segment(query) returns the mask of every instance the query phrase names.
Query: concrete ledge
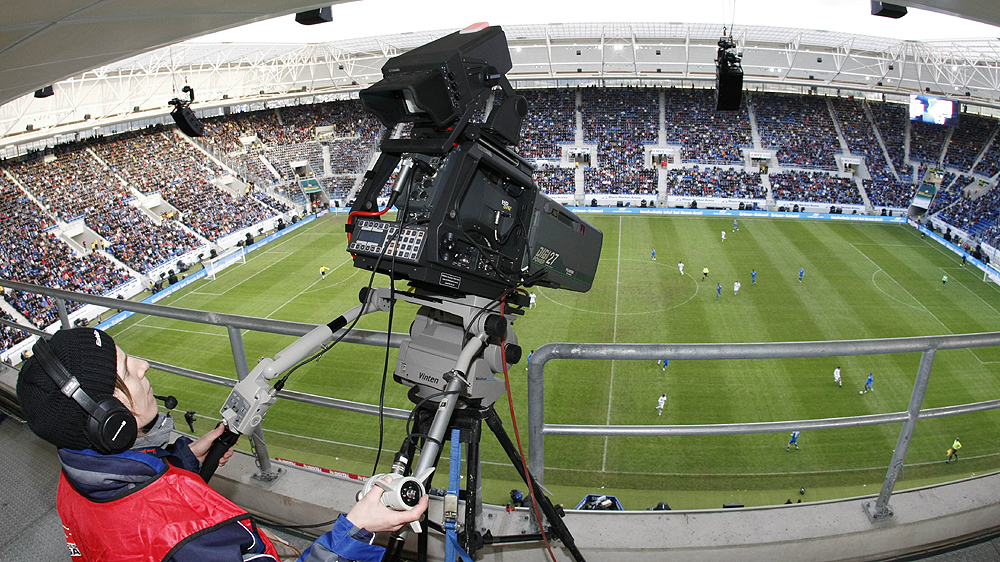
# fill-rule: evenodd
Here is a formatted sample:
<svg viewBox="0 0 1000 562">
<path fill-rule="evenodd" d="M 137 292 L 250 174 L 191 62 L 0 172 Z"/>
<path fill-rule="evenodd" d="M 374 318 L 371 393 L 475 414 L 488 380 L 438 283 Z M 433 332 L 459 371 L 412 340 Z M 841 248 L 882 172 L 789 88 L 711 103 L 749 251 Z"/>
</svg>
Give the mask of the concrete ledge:
<svg viewBox="0 0 1000 562">
<path fill-rule="evenodd" d="M 781 561 L 849 562 L 881 559 L 916 552 L 1000 530 L 1000 472 L 941 485 L 896 492 L 889 501 L 895 515 L 872 525 L 864 510 L 864 504 L 874 500 L 876 495 L 821 502 L 753 508 L 656 512 L 646 511 L 617 512 L 567 511 L 565 521 L 587 561 L 714 561 L 727 559 Z M 289 524 L 309 524 L 333 519 L 341 512 L 350 509 L 361 484 L 350 479 L 289 466 L 275 483 L 261 484 L 249 477 L 256 469 L 251 456 L 238 454 L 217 475 L 212 485 L 248 510 Z M 483 506 L 481 529 L 496 536 L 532 533 L 528 511 L 520 508 L 509 513 L 501 506 Z M 479 560 L 543 562 L 548 558 L 541 543 L 489 546 L 482 550 Z M 443 560 L 443 538 L 432 532 L 429 542 L 429 557 L 434 560 Z M 431 520 L 441 522 L 442 502 L 433 499 L 429 512 Z M 558 560 L 573 560 L 559 542 L 552 543 Z"/>
</svg>

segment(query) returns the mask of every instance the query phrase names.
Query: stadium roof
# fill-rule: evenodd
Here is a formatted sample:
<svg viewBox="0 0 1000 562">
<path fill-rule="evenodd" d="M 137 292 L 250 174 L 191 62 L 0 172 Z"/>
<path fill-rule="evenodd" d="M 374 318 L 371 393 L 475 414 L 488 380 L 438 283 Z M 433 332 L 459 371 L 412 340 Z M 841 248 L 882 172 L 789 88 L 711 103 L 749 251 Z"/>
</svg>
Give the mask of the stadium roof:
<svg viewBox="0 0 1000 562">
<path fill-rule="evenodd" d="M 379 79 L 381 65 L 389 58 L 452 30 L 428 31 L 309 44 L 176 43 L 188 38 L 321 5 L 302 0 L 250 0 L 234 3 L 186 0 L 154 5 L 147 0 L 63 0 L 42 6 L 18 1 L 0 4 L 0 126 L 1 146 L 41 136 L 91 120 L 101 124 L 167 114 L 167 102 L 186 82 L 198 90 L 196 109 L 291 96 L 355 91 Z M 963 97 L 972 104 L 1000 107 L 1000 39 L 941 41 L 910 41 L 814 30 L 738 25 L 733 30 L 742 51 L 747 82 L 789 88 L 838 88 L 888 94 L 924 91 Z M 516 66 L 508 76 L 523 85 L 546 81 L 615 83 L 608 80 L 692 83 L 712 80 L 718 24 L 648 23 L 577 23 L 505 26 Z M 898 0 L 900 4 L 934 10 L 1000 25 L 1000 15 L 989 0 Z M 54 83 L 57 96 L 34 100 L 31 91 Z M 29 124 L 35 133 L 24 134 Z"/>
</svg>

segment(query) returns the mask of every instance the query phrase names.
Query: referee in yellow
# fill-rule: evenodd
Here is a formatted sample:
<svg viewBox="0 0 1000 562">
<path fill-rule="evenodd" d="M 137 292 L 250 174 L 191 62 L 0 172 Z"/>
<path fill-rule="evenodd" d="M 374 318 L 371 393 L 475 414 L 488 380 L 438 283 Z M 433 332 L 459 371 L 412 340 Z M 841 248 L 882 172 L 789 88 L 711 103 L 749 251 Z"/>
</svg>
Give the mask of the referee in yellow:
<svg viewBox="0 0 1000 562">
<path fill-rule="evenodd" d="M 949 463 L 953 455 L 956 461 L 959 457 L 958 454 L 958 450 L 962 448 L 962 444 L 960 442 L 959 438 L 956 438 L 951 448 L 948 449 L 948 459 L 945 463 Z"/>
</svg>

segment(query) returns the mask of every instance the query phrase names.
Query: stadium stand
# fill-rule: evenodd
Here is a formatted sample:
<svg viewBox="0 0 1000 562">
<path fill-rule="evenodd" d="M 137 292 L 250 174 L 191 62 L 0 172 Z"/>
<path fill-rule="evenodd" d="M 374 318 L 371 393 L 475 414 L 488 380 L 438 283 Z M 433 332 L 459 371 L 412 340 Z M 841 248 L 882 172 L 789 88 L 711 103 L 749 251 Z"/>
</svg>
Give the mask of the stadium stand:
<svg viewBox="0 0 1000 562">
<path fill-rule="evenodd" d="M 83 256 L 76 254 L 71 247 L 48 230 L 55 225 L 55 220 L 40 208 L 5 175 L 0 172 L 0 213 L 4 226 L 0 234 L 0 276 L 17 281 L 97 295 L 107 294 L 130 279 L 128 274 L 97 251 Z M 55 303 L 49 299 L 17 291 L 4 291 L 4 299 L 10 304 L 35 327 L 44 328 L 59 319 Z M 68 312 L 72 313 L 81 306 L 71 301 L 66 303 Z"/>
<path fill-rule="evenodd" d="M 872 206 L 876 208 L 907 208 L 912 200 L 914 190 L 914 186 L 911 182 L 897 181 L 885 178 L 871 180 L 863 180 L 863 185 Z"/>
<path fill-rule="evenodd" d="M 766 148 L 776 149 L 779 164 L 786 167 L 794 167 L 833 170 L 836 165 L 834 154 L 840 150 L 838 137 L 824 97 L 802 96 L 768 93 L 754 93 L 751 97 L 762 145 Z"/>
<path fill-rule="evenodd" d="M 66 222 L 80 218 L 107 243 L 101 246 L 116 259 L 136 271 L 146 272 L 202 244 L 196 237 L 168 221 L 158 223 L 131 204 L 135 197 L 121 180 L 88 152 L 84 145 L 75 144 L 62 147 L 49 157 L 23 162 L 12 167 L 10 171 L 40 201 L 50 207 L 50 211 L 60 220 Z M 99 139 L 88 143 L 97 147 L 116 144 L 118 140 Z"/>
<path fill-rule="evenodd" d="M 993 133 L 996 126 L 996 122 L 987 118 L 966 114 L 961 114 L 958 126 L 954 130 L 948 144 L 944 164 L 946 168 L 953 168 L 963 172 L 970 171 L 978 155 L 982 152 Z"/>
<path fill-rule="evenodd" d="M 911 162 L 920 162 L 932 166 L 937 166 L 941 159 L 941 154 L 950 128 L 944 127 L 931 123 L 927 123 L 920 121 L 911 121 L 909 157 Z"/>
<path fill-rule="evenodd" d="M 257 190 L 251 190 L 251 195 L 269 207 L 281 213 L 287 213 L 293 210 L 281 201 L 265 192 Z"/>
<path fill-rule="evenodd" d="M 19 342 L 23 341 L 29 337 L 27 333 L 4 325 L 0 327 L 0 349 L 9 349 Z M 0 315 L 3 319 L 14 323 L 16 319 L 4 310 L 0 310 Z"/>
<path fill-rule="evenodd" d="M 969 233 L 973 236 L 988 236 L 996 227 L 1000 213 L 1000 190 L 993 187 L 973 197 L 963 195 L 954 203 L 936 215 L 948 223 Z"/>
<path fill-rule="evenodd" d="M 880 103 L 869 103 L 876 126 L 892 161 L 892 165 L 901 179 L 908 179 L 912 171 L 910 167 L 906 162 L 904 153 L 907 118 L 907 108 L 898 104 Z"/>
<path fill-rule="evenodd" d="M 975 165 L 974 172 L 990 178 L 995 178 L 1000 171 L 1000 143 L 996 137 L 986 150 L 979 162 Z"/>
<path fill-rule="evenodd" d="M 344 176 L 335 176 L 320 179 L 320 183 L 330 199 L 344 199 L 353 187 L 355 182 L 356 175 L 346 175 Z"/>
<path fill-rule="evenodd" d="M 940 187 L 927 212 L 931 215 L 948 207 L 963 196 L 965 188 L 975 181 L 975 177 L 962 175 L 956 179 L 953 174 L 947 173 L 940 186 Z"/>
<path fill-rule="evenodd" d="M 644 145 L 657 142 L 659 126 L 659 101 L 658 90 L 642 88 L 603 89 L 586 87 L 582 92 L 582 105 L 585 142 L 598 144 L 598 155 L 596 165 L 584 170 L 585 192 L 620 193 L 654 193 L 656 188 L 656 170 L 643 170 Z"/>
<path fill-rule="evenodd" d="M 545 193 L 550 194 L 571 194 L 575 192 L 575 168 L 564 168 L 553 166 L 538 166 L 534 171 L 533 178 L 540 190 Z"/>
<path fill-rule="evenodd" d="M 966 114 L 948 139 L 948 129 L 908 126 L 903 105 L 841 98 L 755 93 L 740 112 L 716 113 L 711 90 L 589 87 L 580 89 L 523 89 L 531 108 L 518 150 L 536 163 L 535 180 L 546 194 L 574 193 L 576 169 L 551 165 L 576 135 L 575 96 L 580 95 L 584 143 L 598 145 L 594 166 L 583 170 L 586 193 L 655 194 L 658 173 L 664 174 L 667 195 L 762 200 L 768 195 L 759 173 L 744 171 L 742 150 L 753 145 L 749 111 L 754 111 L 764 146 L 777 147 L 779 163 L 786 169 L 768 174 L 773 197 L 779 201 L 860 204 L 864 201 L 853 180 L 830 173 L 840 148 L 834 118 L 852 155 L 863 155 L 870 177 L 862 183 L 873 209 L 908 207 L 914 191 L 913 170 L 903 156 L 907 140 L 921 174 L 943 156 L 949 170 L 929 211 L 948 224 L 997 243 L 1000 189 L 982 191 L 984 178 L 1000 173 L 1000 146 L 991 140 L 997 120 Z M 108 243 L 102 249 L 136 272 L 147 272 L 204 242 L 192 232 L 211 240 L 292 209 L 281 199 L 254 188 L 247 197 L 229 192 L 214 181 L 229 172 L 169 128 L 158 127 L 65 145 L 4 165 L 2 211 L 8 217 L 3 275 L 31 282 L 105 294 L 130 278 L 101 252 L 78 252 L 47 230 L 57 222 L 81 220 Z M 232 114 L 205 120 L 209 133 L 197 142 L 235 168 L 251 187 L 261 181 L 301 207 L 308 203 L 287 165 L 290 160 L 307 159 L 330 199 L 345 199 L 376 148 L 383 127 L 363 112 L 357 99 Z M 8 294 L 4 297 L 33 324 L 41 327 L 57 319 L 51 302 Z M 645 145 L 660 143 L 681 147 L 682 169 L 644 169 Z M 155 219 L 134 204 L 137 198 L 158 192 L 177 212 L 176 221 Z M 876 131 L 880 134 L 900 176 L 897 180 L 884 156 Z M 665 119 L 662 139 L 659 124 L 661 94 Z M 50 210 L 37 206 L 20 185 Z M 968 170 L 979 159 L 974 175 Z"/>
<path fill-rule="evenodd" d="M 152 131 L 136 135 L 121 142 L 102 145 L 98 153 L 133 187 L 145 194 L 160 192 L 165 201 L 180 212 L 180 221 L 205 238 L 213 240 L 257 223 L 278 213 L 252 198 L 237 198 L 216 186 L 213 181 L 225 171 L 191 144 L 178 138 L 169 131 Z"/>
<path fill-rule="evenodd" d="M 523 124 L 521 141 L 516 150 L 526 159 L 559 159 L 561 155 L 560 145 L 570 143 L 574 140 L 575 122 L 575 108 L 574 91 L 565 89 L 530 89 L 517 91 L 527 99 L 529 106 L 528 114 Z"/>
<path fill-rule="evenodd" d="M 863 102 L 857 100 L 845 98 L 833 98 L 831 102 L 843 136 L 852 155 L 865 156 L 865 163 L 870 175 L 886 178 L 891 177 L 891 171 L 888 167 L 881 146 L 864 109 Z"/>
<path fill-rule="evenodd" d="M 667 180 L 669 194 L 680 196 L 690 196 L 749 199 L 762 199 L 766 197 L 766 191 L 761 183 L 760 174 L 756 173 L 748 173 L 740 169 L 733 169 L 710 166 L 706 167 L 697 167 L 692 168 L 669 170 Z"/>
<path fill-rule="evenodd" d="M 862 199 L 853 179 L 837 177 L 827 173 L 816 171 L 790 171 L 769 174 L 773 198 L 777 200 L 797 202 L 825 202 L 841 204 L 862 204 Z"/>
<path fill-rule="evenodd" d="M 742 148 L 752 148 L 753 140 L 746 106 L 735 112 L 715 112 L 714 92 L 706 89 L 679 89 L 671 88 L 664 90 L 665 130 L 666 144 L 683 144 L 682 161 L 704 164 L 741 164 L 743 160 Z"/>
</svg>

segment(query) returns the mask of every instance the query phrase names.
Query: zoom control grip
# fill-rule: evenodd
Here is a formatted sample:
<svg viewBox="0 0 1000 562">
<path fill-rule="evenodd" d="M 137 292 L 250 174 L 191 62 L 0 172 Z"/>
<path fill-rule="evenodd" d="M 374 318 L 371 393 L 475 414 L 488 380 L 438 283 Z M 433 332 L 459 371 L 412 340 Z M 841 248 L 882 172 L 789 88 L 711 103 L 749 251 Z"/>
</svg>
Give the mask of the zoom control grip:
<svg viewBox="0 0 1000 562">
<path fill-rule="evenodd" d="M 206 483 L 211 479 L 219 466 L 219 462 L 225 453 L 236 444 L 239 438 L 239 434 L 232 431 L 226 425 L 223 434 L 215 440 L 209 450 L 203 463 L 199 474 Z"/>
<path fill-rule="evenodd" d="M 426 492 L 423 484 L 434 470 L 433 466 L 416 476 L 405 476 L 395 473 L 379 474 L 368 479 L 357 497 L 358 501 L 376 486 L 383 489 L 381 500 L 382 504 L 391 509 L 398 511 L 405 511 L 413 508 L 418 504 L 420 499 Z M 419 533 L 421 529 L 418 521 L 413 521 L 409 524 L 413 531 Z"/>
</svg>

